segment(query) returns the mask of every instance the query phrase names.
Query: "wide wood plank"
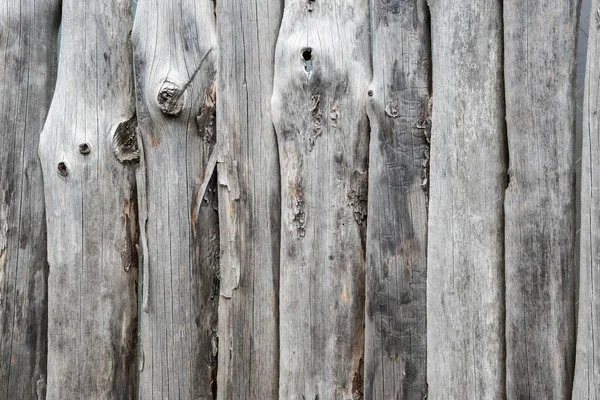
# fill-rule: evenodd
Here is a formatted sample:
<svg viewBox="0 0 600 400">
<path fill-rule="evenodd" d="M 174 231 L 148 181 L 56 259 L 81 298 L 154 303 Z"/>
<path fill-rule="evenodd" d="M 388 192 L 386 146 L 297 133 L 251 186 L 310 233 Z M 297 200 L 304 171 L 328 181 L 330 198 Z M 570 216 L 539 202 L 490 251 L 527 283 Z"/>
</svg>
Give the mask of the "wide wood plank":
<svg viewBox="0 0 600 400">
<path fill-rule="evenodd" d="M 506 192 L 505 210 L 506 296 L 506 347 L 507 398 L 564 399 L 570 396 L 572 387 L 575 345 L 574 279 L 575 275 L 575 174 L 574 166 L 575 114 L 575 60 L 579 7 L 579 0 L 530 0 L 504 2 L 504 20 L 506 111 L 510 182 Z"/>
<path fill-rule="evenodd" d="M 367 204 L 367 167 L 369 130 L 365 107 L 367 86 L 371 79 L 369 35 L 369 0 L 339 0 L 327 2 L 285 0 L 283 19 L 276 50 L 274 91 L 272 102 L 273 119 L 278 139 L 281 170 L 282 205 L 280 309 L 280 384 L 279 397 L 283 399 L 331 399 L 360 397 L 363 391 L 364 301 L 365 236 Z"/>
<path fill-rule="evenodd" d="M 429 18 L 426 0 L 373 3 L 373 80 L 368 91 L 368 111 L 371 124 L 367 242 L 365 354 L 365 397 L 371 399 L 409 399 L 422 400 L 427 395 L 426 336 L 426 272 L 429 141 L 431 130 L 431 64 Z"/>
<path fill-rule="evenodd" d="M 0 6 L 0 86 L 2 94 L 0 101 L 0 361 L 0 399 L 35 399 L 44 397 L 46 382 L 47 326 L 47 277 L 48 273 L 42 173 L 37 153 L 39 138 L 50 104 L 57 73 L 57 35 L 61 4 L 55 0 L 28 2 L 5 0 Z"/>
<path fill-rule="evenodd" d="M 137 205 L 135 185 L 134 164 L 120 161 L 115 153 L 129 154 L 130 159 L 135 158 L 134 131 L 128 122 L 135 114 L 133 93 L 132 60 L 128 38 L 132 25 L 129 1 L 93 2 L 63 0 L 61 49 L 56 90 L 41 138 L 39 152 L 43 168 L 48 230 L 48 257 L 50 268 L 48 284 L 48 399 L 103 398 L 135 398 L 135 363 L 137 312 Z"/>
<path fill-rule="evenodd" d="M 273 63 L 283 3 L 270 0 L 241 1 L 237 0 L 221 0 L 217 2 L 219 49 L 217 112 L 218 139 L 220 152 L 217 165 L 219 176 L 219 207 L 221 247 L 221 295 L 219 301 L 219 330 L 218 399 L 276 399 L 278 394 L 279 358 L 278 294 L 279 280 L 280 184 L 278 147 L 271 117 L 271 97 L 273 85 Z"/>
<path fill-rule="evenodd" d="M 498 0 L 475 2 L 468 0 L 429 0 L 433 42 L 433 94 L 434 98 L 431 142 L 429 224 L 427 278 L 427 370 L 430 399 L 503 399 L 505 390 L 504 368 L 503 227 L 503 198 L 506 185 L 506 164 L 504 122 L 502 58 L 502 2 Z"/>
<path fill-rule="evenodd" d="M 133 33 L 138 121 L 144 159 L 138 177 L 140 196 L 140 219 L 142 238 L 143 267 L 140 359 L 139 395 L 141 399 L 212 399 L 215 391 L 217 356 L 217 326 L 219 235 L 215 182 L 205 185 L 206 191 L 199 194 L 205 175 L 205 168 L 216 139 L 215 107 L 216 97 L 216 32 L 213 0 L 142 0 L 138 2 Z"/>
</svg>

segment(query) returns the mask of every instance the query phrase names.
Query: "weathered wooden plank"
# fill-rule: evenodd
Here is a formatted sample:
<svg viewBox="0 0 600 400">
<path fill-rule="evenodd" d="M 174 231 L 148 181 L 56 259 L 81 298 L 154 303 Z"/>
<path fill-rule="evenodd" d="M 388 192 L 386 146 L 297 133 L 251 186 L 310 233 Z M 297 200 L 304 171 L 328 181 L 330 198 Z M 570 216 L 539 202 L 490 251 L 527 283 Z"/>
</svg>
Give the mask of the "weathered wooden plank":
<svg viewBox="0 0 600 400">
<path fill-rule="evenodd" d="M 506 181 L 502 62 L 502 2 L 498 0 L 479 2 L 464 0 L 429 0 L 430 5 L 433 43 L 433 122 L 431 142 L 431 179 L 428 244 L 427 311 L 427 359 L 429 399 L 502 399 L 504 394 L 503 217 L 503 198 Z"/>
<path fill-rule="evenodd" d="M 205 167 L 216 138 L 215 112 L 216 90 L 216 33 L 214 7 L 212 0 L 178 0 L 167 2 L 159 0 L 143 0 L 138 3 L 133 34 L 139 131 L 142 139 L 145 171 L 140 173 L 139 188 L 145 208 L 141 220 L 144 261 L 142 298 L 139 395 L 141 399 L 179 398 L 184 399 L 213 399 L 216 378 L 217 324 L 219 235 L 215 182 L 207 187 L 206 195 L 197 196 L 205 174 Z"/>
<path fill-rule="evenodd" d="M 366 90 L 371 78 L 369 46 L 369 2 L 365 0 L 339 0 L 327 2 L 287 0 L 276 50 L 274 91 L 272 102 L 273 119 L 278 138 L 281 171 L 282 211 L 280 294 L 280 399 L 312 399 L 357 398 L 362 395 L 363 327 L 366 208 L 367 194 L 368 122 L 366 114 Z"/>
<path fill-rule="evenodd" d="M 574 154 L 575 120 L 574 75 L 579 6 L 579 0 L 529 0 L 504 2 L 504 19 L 506 110 L 510 181 L 505 197 L 506 311 L 506 345 L 507 397 L 515 398 L 565 399 L 571 395 L 574 360 L 574 279 L 575 197 Z"/>
<path fill-rule="evenodd" d="M 422 0 L 373 2 L 373 80 L 368 91 L 368 112 L 371 125 L 367 242 L 365 354 L 365 397 L 369 399 L 424 399 L 427 393 L 426 338 L 426 268 L 428 167 L 429 159 L 429 140 L 431 127 L 430 46 L 429 16 L 426 1 Z"/>
<path fill-rule="evenodd" d="M 36 3 L 5 0 L 0 7 L 0 85 L 3 94 L 0 100 L 0 204 L 0 398 L 36 399 L 44 397 L 46 380 L 47 326 L 47 256 L 42 173 L 37 154 L 39 138 L 50 104 L 57 71 L 57 35 L 60 10 L 59 2 L 54 0 L 43 1 Z"/>
<path fill-rule="evenodd" d="M 597 0 L 592 0 L 589 27 L 586 73 L 584 94 L 581 181 L 581 211 L 580 260 L 576 358 L 572 399 L 600 400 L 600 267 L 600 198 L 599 194 L 600 184 L 597 173 L 600 167 L 599 149 L 600 143 L 600 122 L 599 117 L 600 101 L 600 4 Z"/>
<path fill-rule="evenodd" d="M 136 286 L 137 282 L 137 205 L 133 164 L 116 159 L 113 149 L 135 154 L 135 149 L 128 146 L 136 141 L 130 123 L 134 110 L 130 47 L 128 38 L 131 27 L 129 2 L 124 0 L 101 3 L 63 0 L 61 51 L 56 89 L 40 141 L 39 152 L 43 168 L 48 234 L 48 257 L 50 268 L 48 284 L 48 399 L 94 398 L 133 398 L 135 394 L 135 340 L 137 320 Z"/>
<path fill-rule="evenodd" d="M 217 110 L 218 140 L 221 153 L 219 157 L 219 205 L 221 249 L 221 294 L 219 302 L 219 338 L 218 399 L 278 399 L 279 347 L 278 307 L 280 206 L 280 185 L 278 149 L 270 111 L 273 82 L 273 63 L 283 4 L 269 0 L 242 1 L 236 0 L 219 0 L 217 4 L 219 49 Z M 237 184 L 236 190 L 229 185 Z"/>
</svg>

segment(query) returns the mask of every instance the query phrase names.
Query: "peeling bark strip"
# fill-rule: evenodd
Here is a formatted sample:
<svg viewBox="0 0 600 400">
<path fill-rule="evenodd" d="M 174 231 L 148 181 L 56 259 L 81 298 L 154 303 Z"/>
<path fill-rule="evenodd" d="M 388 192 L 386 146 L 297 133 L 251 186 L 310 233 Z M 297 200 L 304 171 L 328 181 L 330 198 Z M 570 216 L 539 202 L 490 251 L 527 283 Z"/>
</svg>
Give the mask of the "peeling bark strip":
<svg viewBox="0 0 600 400">
<path fill-rule="evenodd" d="M 61 52 L 56 90 L 41 138 L 39 152 L 43 168 L 48 230 L 48 254 L 50 269 L 48 284 L 48 399 L 91 398 L 133 398 L 135 394 L 135 361 L 137 314 L 136 294 L 137 274 L 137 205 L 133 165 L 120 163 L 113 153 L 112 135 L 118 125 L 130 119 L 134 111 L 132 75 L 128 66 L 132 65 L 128 35 L 131 28 L 129 1 L 122 0 L 103 3 L 63 0 Z"/>
<path fill-rule="evenodd" d="M 279 398 L 284 399 L 315 399 L 362 398 L 364 269 L 364 224 L 356 221 L 352 193 L 366 193 L 366 188 L 357 188 L 355 184 L 361 180 L 365 186 L 368 179 L 356 179 L 355 173 L 364 174 L 367 168 L 369 130 L 365 107 L 367 85 L 371 78 L 369 56 L 369 0 L 308 1 L 304 0 L 287 0 L 276 50 L 274 92 L 272 102 L 273 118 L 278 137 L 281 173 L 282 206 L 280 312 L 280 383 Z"/>
<path fill-rule="evenodd" d="M 133 36 L 136 78 L 138 129 L 141 136 L 145 172 L 138 175 L 141 188 L 139 204 L 145 204 L 141 220 L 144 261 L 142 296 L 144 310 L 142 314 L 139 395 L 141 399 L 211 399 L 215 389 L 216 374 L 219 230 L 214 180 L 205 190 L 205 195 L 197 198 L 214 141 L 206 139 L 206 133 L 214 129 L 214 119 L 202 113 L 213 113 L 215 97 L 216 32 L 213 1 L 209 0 L 140 0 L 136 12 Z"/>
<path fill-rule="evenodd" d="M 40 133 L 49 108 L 56 77 L 57 34 L 60 10 L 59 1 L 49 0 L 35 3 L 5 0 L 0 6 L 0 87 L 3 94 L 0 101 L 0 388 L 0 399 L 37 399 L 38 381 L 43 396 L 46 371 L 47 337 L 47 257 L 42 174 L 37 152 Z"/>
<path fill-rule="evenodd" d="M 579 12 L 579 0 L 530 0 L 526 2 L 504 2 L 506 105 L 510 184 L 506 192 L 505 210 L 506 216 L 506 289 L 507 397 L 514 398 L 566 399 L 571 395 L 575 352 L 574 314 L 574 297 L 575 181 L 574 168 L 575 110 L 575 59 Z"/>
<path fill-rule="evenodd" d="M 422 188 L 429 156 L 430 106 L 430 39 L 428 13 L 425 0 L 412 0 L 387 3 L 375 2 L 373 10 L 374 29 L 373 80 L 366 95 L 371 129 L 367 239 L 365 371 L 365 397 L 369 399 L 423 399 L 427 396 L 426 336 L 426 251 L 427 213 L 426 194 Z"/>
<path fill-rule="evenodd" d="M 599 118 L 600 104 L 600 4 L 598 0 L 592 0 L 592 12 L 589 32 L 587 65 L 584 101 L 583 145 L 582 156 L 581 231 L 579 294 L 579 312 L 577 332 L 577 344 L 573 399 L 600 400 L 600 271 L 599 267 L 600 259 L 600 199 L 598 195 L 600 187 L 599 175 L 596 171 L 600 171 L 600 160 L 597 156 L 600 144 L 600 122 Z"/>
<path fill-rule="evenodd" d="M 431 187 L 429 213 L 427 299 L 427 364 L 430 399 L 503 399 L 505 390 L 504 369 L 503 230 L 503 195 L 506 182 L 502 64 L 502 2 L 498 0 L 479 2 L 468 0 L 429 0 L 433 40 L 433 91 L 435 99 L 431 140 Z"/>
<path fill-rule="evenodd" d="M 278 305 L 280 206 L 280 185 L 277 142 L 271 116 L 271 101 L 275 47 L 282 11 L 282 2 L 269 0 L 246 1 L 234 0 L 219 0 L 217 4 L 219 49 L 217 112 L 219 160 L 218 168 L 221 251 L 221 296 L 219 302 L 219 340 L 218 399 L 278 399 L 279 353 Z"/>
</svg>

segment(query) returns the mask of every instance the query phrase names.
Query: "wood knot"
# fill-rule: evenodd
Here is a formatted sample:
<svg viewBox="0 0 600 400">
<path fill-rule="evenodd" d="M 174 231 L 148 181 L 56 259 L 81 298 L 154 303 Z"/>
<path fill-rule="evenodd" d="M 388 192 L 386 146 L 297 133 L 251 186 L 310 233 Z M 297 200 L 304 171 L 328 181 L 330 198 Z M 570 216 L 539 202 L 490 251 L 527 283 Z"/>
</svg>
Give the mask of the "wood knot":
<svg viewBox="0 0 600 400">
<path fill-rule="evenodd" d="M 180 114 L 184 107 L 186 99 L 185 88 L 181 88 L 178 84 L 168 80 L 165 80 L 160 89 L 157 96 L 157 101 L 160 108 L 163 113 L 172 117 L 176 117 Z"/>
<path fill-rule="evenodd" d="M 86 142 L 83 142 L 79 144 L 79 151 L 82 155 L 86 155 L 90 154 L 91 150 L 91 148 L 90 144 Z"/>
<path fill-rule="evenodd" d="M 62 161 L 58 163 L 57 167 L 57 171 L 60 176 L 64 177 L 68 176 L 68 165 L 66 162 Z"/>
<path fill-rule="evenodd" d="M 139 162 L 140 156 L 139 145 L 137 139 L 137 117 L 135 113 L 131 118 L 118 124 L 113 134 L 112 142 L 111 144 L 114 156 L 121 162 Z"/>
<path fill-rule="evenodd" d="M 394 118 L 398 118 L 399 114 L 398 106 L 398 102 L 394 100 L 390 100 L 386 103 L 385 112 L 389 117 Z"/>
</svg>

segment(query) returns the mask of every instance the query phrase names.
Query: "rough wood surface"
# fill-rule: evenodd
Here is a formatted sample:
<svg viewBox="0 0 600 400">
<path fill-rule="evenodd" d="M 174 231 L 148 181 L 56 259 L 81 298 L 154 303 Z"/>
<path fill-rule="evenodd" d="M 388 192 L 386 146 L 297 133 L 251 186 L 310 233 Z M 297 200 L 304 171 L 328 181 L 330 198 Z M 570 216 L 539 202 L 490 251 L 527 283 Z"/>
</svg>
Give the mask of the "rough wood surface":
<svg viewBox="0 0 600 400">
<path fill-rule="evenodd" d="M 114 138 L 125 136 L 127 122 L 134 113 L 131 48 L 128 41 L 131 24 L 129 1 L 91 2 L 63 0 L 61 50 L 56 88 L 47 120 L 41 135 L 39 151 L 43 169 L 48 237 L 49 278 L 48 283 L 48 399 L 103 398 L 135 398 L 135 340 L 137 320 L 136 288 L 137 278 L 137 206 L 133 164 L 118 161 L 113 150 Z"/>
<path fill-rule="evenodd" d="M 373 3 L 373 80 L 368 91 L 368 111 L 371 124 L 367 243 L 365 352 L 365 397 L 369 399 L 411 399 L 422 400 L 427 395 L 426 336 L 426 280 L 427 206 L 429 143 L 431 125 L 430 44 L 428 9 L 424 0 Z"/>
<path fill-rule="evenodd" d="M 215 391 L 217 355 L 217 325 L 219 234 L 215 186 L 213 182 L 202 196 L 197 196 L 205 175 L 205 168 L 216 137 L 215 111 L 216 93 L 216 33 L 214 8 L 212 0 L 140 0 L 136 12 L 133 35 L 138 119 L 144 161 L 138 182 L 140 192 L 143 271 L 140 360 L 139 395 L 141 399 L 212 399 Z"/>
<path fill-rule="evenodd" d="M 506 185 L 502 60 L 502 5 L 500 0 L 473 2 L 469 0 L 430 0 L 433 47 L 433 94 L 434 98 L 431 145 L 427 296 L 427 355 L 429 399 L 503 399 L 504 390 L 503 207 L 503 196 Z"/>
<path fill-rule="evenodd" d="M 573 377 L 575 334 L 574 329 L 575 223 L 574 150 L 575 128 L 575 59 L 579 6 L 579 0 L 529 0 L 525 2 L 504 2 L 506 112 L 509 162 L 509 185 L 506 191 L 505 209 L 506 299 L 506 347 L 507 398 L 564 399 L 570 397 Z"/>
<path fill-rule="evenodd" d="M 363 389 L 362 374 L 364 336 L 363 327 L 366 208 L 367 195 L 368 121 L 366 114 L 366 90 L 371 78 L 369 46 L 369 5 L 367 0 L 339 0 L 328 2 L 286 0 L 283 19 L 276 50 L 274 91 L 272 102 L 273 118 L 278 137 L 281 171 L 282 208 L 280 307 L 280 399 L 338 399 L 361 398 Z"/>
<path fill-rule="evenodd" d="M 572 399 L 600 400 L 600 246 L 600 180 L 596 171 L 600 170 L 600 115 L 600 7 L 598 0 L 592 0 L 591 5 L 585 87 L 584 91 L 581 186 L 581 219 L 578 315 L 575 373 Z"/>
<path fill-rule="evenodd" d="M 273 85 L 273 61 L 283 6 L 282 2 L 269 0 L 242 1 L 236 0 L 219 0 L 217 4 L 219 48 L 217 112 L 219 158 L 218 162 L 220 234 L 221 242 L 221 294 L 219 302 L 219 326 L 218 399 L 278 399 L 279 349 L 278 305 L 280 208 L 280 186 L 278 149 L 271 116 L 271 97 Z"/>
<path fill-rule="evenodd" d="M 39 138 L 50 104 L 56 78 L 57 62 L 57 36 L 60 10 L 58 1 L 50 0 L 35 3 L 5 0 L 0 7 L 0 86 L 3 94 L 0 103 L 0 208 L 0 398 L 10 399 L 14 398 L 27 399 L 44 398 L 46 380 L 47 324 L 47 257 L 42 174 L 37 152 Z"/>
</svg>

